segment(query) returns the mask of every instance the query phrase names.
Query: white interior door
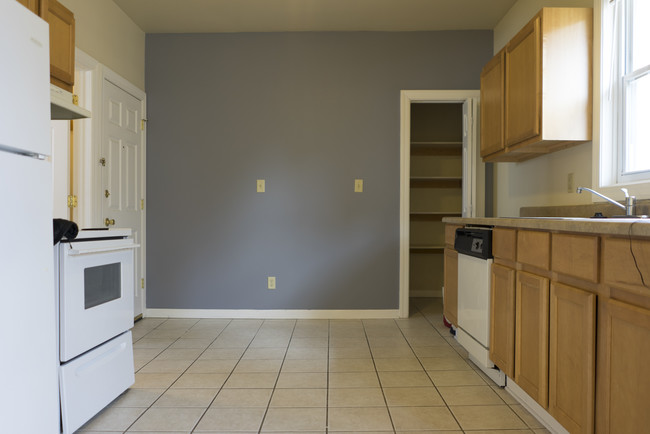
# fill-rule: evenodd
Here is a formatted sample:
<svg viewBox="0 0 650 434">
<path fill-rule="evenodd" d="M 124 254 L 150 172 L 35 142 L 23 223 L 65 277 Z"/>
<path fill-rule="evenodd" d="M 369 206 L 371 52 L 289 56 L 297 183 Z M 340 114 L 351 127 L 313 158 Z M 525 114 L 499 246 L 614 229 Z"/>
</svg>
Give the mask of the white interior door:
<svg viewBox="0 0 650 434">
<path fill-rule="evenodd" d="M 142 101 L 106 79 L 103 79 L 103 108 L 101 152 L 102 170 L 102 222 L 107 222 L 109 227 L 132 228 L 135 243 L 142 245 L 143 223 L 143 215 L 141 203 L 143 199 L 143 167 L 144 159 L 143 132 L 141 126 L 142 116 Z M 143 248 L 138 248 L 135 253 L 134 270 L 134 315 L 137 316 L 143 313 Z"/>
</svg>

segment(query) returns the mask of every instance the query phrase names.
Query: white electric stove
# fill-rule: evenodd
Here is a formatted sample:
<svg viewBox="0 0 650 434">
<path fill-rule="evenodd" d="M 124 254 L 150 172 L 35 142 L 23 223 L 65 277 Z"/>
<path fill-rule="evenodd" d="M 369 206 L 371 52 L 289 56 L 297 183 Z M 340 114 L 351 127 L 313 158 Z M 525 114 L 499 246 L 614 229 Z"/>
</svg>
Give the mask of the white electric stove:
<svg viewBox="0 0 650 434">
<path fill-rule="evenodd" d="M 130 229 L 95 229 L 80 231 L 74 240 L 63 239 L 55 250 L 55 266 L 57 275 L 59 372 L 62 429 L 64 434 L 71 434 L 134 383 L 134 371 L 131 329 L 133 324 L 134 266 L 134 250 L 137 246 L 132 239 Z"/>
</svg>

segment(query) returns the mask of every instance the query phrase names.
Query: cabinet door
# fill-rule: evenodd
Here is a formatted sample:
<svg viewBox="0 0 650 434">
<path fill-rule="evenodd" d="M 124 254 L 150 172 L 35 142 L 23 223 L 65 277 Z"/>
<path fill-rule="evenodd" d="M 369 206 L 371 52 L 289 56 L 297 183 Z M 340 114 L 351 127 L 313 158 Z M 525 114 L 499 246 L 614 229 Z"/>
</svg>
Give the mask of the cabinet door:
<svg viewBox="0 0 650 434">
<path fill-rule="evenodd" d="M 516 278 L 516 331 L 515 354 L 515 382 L 544 408 L 548 407 L 548 362 L 549 280 L 543 277 L 524 272 L 518 272 Z"/>
<path fill-rule="evenodd" d="M 444 304 L 443 313 L 446 319 L 457 327 L 458 323 L 457 317 L 458 303 L 458 254 L 455 250 L 449 249 L 445 249 L 444 254 Z"/>
<path fill-rule="evenodd" d="M 46 20 L 49 24 L 50 28 L 50 66 L 51 82 L 56 85 L 66 90 L 71 92 L 74 84 L 75 44 L 75 23 L 73 13 L 62 5 L 56 0 L 49 0 Z"/>
<path fill-rule="evenodd" d="M 650 422 L 650 311 L 614 300 L 610 300 L 599 305 L 598 332 L 598 392 L 596 417 L 597 433 L 634 433 L 647 432 Z"/>
<path fill-rule="evenodd" d="M 486 64 L 481 73 L 480 82 L 481 130 L 481 156 L 485 156 L 499 151 L 504 149 L 503 127 L 504 105 L 504 51 L 502 50 L 490 61 Z"/>
<path fill-rule="evenodd" d="M 34 13 L 38 15 L 39 13 L 39 0 L 16 0 L 21 4 L 26 7 Z"/>
<path fill-rule="evenodd" d="M 491 299 L 490 322 L 490 359 L 497 366 L 510 378 L 514 377 L 515 331 L 515 270 L 495 263 L 491 270 Z"/>
<path fill-rule="evenodd" d="M 552 282 L 550 292 L 549 378 L 549 413 L 565 427 L 571 434 L 593 433 L 594 420 L 595 352 L 595 321 L 596 295 L 576 288 Z"/>
<path fill-rule="evenodd" d="M 540 18 L 538 17 L 524 27 L 506 47 L 505 58 L 505 142 L 508 147 L 539 135 L 541 130 L 541 53 Z"/>
</svg>

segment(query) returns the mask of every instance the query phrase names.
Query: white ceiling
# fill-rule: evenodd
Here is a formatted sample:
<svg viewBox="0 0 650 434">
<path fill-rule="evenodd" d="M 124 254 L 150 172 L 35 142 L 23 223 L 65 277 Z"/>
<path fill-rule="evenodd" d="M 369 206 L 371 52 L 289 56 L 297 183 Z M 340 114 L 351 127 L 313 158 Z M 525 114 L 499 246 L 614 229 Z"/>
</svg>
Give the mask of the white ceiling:
<svg viewBox="0 0 650 434">
<path fill-rule="evenodd" d="M 145 33 L 187 33 L 242 32 L 319 31 L 407 31 L 493 29 L 499 21 L 517 0 L 113 0 Z"/>
</svg>

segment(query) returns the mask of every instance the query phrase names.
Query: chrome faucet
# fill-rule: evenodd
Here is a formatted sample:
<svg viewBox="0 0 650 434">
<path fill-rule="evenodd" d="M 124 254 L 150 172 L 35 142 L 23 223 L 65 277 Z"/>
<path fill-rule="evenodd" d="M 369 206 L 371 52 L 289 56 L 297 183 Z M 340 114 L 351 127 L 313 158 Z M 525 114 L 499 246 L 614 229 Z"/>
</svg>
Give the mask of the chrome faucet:
<svg viewBox="0 0 650 434">
<path fill-rule="evenodd" d="M 624 205 L 589 188 L 583 187 L 578 187 L 576 192 L 580 193 L 584 190 L 588 191 L 612 203 L 613 204 L 622 208 L 625 210 L 626 216 L 634 216 L 636 211 L 635 209 L 636 205 L 636 200 L 635 196 L 629 196 L 627 188 L 621 188 L 625 195 L 625 205 Z"/>
</svg>

